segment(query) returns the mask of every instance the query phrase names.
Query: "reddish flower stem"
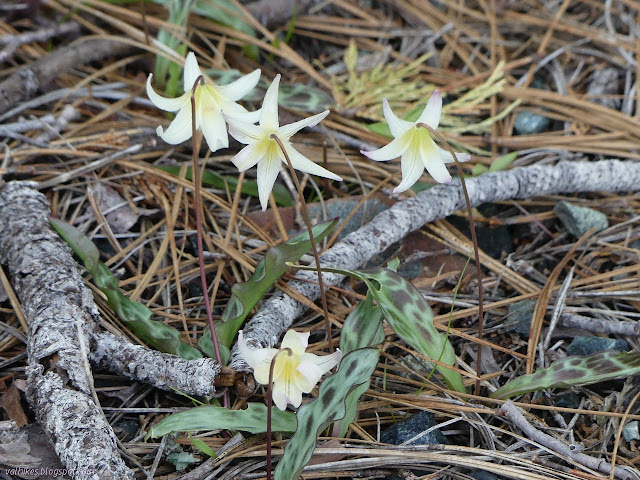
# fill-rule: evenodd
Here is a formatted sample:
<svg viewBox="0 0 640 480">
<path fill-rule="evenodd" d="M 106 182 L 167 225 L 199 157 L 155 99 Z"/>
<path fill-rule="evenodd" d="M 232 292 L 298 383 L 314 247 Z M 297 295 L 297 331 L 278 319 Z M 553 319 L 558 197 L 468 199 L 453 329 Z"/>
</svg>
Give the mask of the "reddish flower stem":
<svg viewBox="0 0 640 480">
<path fill-rule="evenodd" d="M 204 82 L 204 76 L 199 76 L 193 84 L 191 97 L 192 119 L 192 178 L 194 186 L 194 192 L 197 240 L 198 258 L 200 276 L 207 319 L 215 352 L 217 362 L 222 366 L 222 359 L 213 321 L 205 270 L 205 264 L 203 252 L 203 233 L 202 216 L 201 193 L 201 184 L 198 160 L 198 147 L 196 144 L 196 111 L 195 92 L 196 88 L 200 82 Z M 226 394 L 223 398 L 223 403 L 225 407 L 229 407 L 229 400 Z"/>
<path fill-rule="evenodd" d="M 290 172 L 296 187 L 301 203 L 302 209 L 309 236 L 316 265 L 316 268 L 322 303 L 326 332 L 330 353 L 334 352 L 332 335 L 327 303 L 319 257 L 317 246 L 314 238 L 309 215 L 303 192 L 296 173 L 288 154 L 281 140 L 275 134 L 271 134 L 270 138 L 276 141 L 286 160 Z"/>
<path fill-rule="evenodd" d="M 461 165 L 455 153 L 449 143 L 434 129 L 423 123 L 418 123 L 417 126 L 425 128 L 442 142 L 454 159 L 460 179 L 463 193 L 465 199 L 470 226 L 471 236 L 474 249 L 474 258 L 476 266 L 478 281 L 478 340 L 481 342 L 483 338 L 483 325 L 484 321 L 483 298 L 482 273 L 474 218 L 470 201 Z M 481 365 L 482 357 L 482 344 L 479 342 L 476 361 L 477 365 L 476 372 L 475 394 L 480 396 L 480 387 L 481 389 L 480 379 L 482 371 Z"/>
<path fill-rule="evenodd" d="M 290 357 L 293 353 L 290 348 L 285 348 L 278 351 L 271 360 L 267 390 L 267 420 L 266 443 L 266 475 L 267 480 L 271 480 L 272 462 L 271 448 L 272 438 L 272 410 L 273 406 L 272 391 L 274 369 L 277 357 L 282 353 L 286 351 Z"/>
</svg>

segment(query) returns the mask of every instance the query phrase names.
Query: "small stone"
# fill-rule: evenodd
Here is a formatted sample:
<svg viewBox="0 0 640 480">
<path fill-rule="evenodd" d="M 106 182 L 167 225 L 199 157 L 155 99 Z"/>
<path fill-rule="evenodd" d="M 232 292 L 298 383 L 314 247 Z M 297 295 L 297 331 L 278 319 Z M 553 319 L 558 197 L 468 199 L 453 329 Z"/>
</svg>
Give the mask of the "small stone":
<svg viewBox="0 0 640 480">
<path fill-rule="evenodd" d="M 573 392 L 566 392 L 564 393 L 557 394 L 553 396 L 554 404 L 558 407 L 575 409 L 579 408 L 581 397 Z"/>
<path fill-rule="evenodd" d="M 536 300 L 525 300 L 523 301 L 517 302 L 509 306 L 507 319 L 504 324 L 505 330 L 508 332 L 514 332 L 528 339 L 529 334 L 534 310 L 536 304 Z"/>
<path fill-rule="evenodd" d="M 400 445 L 428 430 L 432 427 L 436 425 L 435 416 L 432 412 L 421 411 L 389 427 L 381 433 L 381 438 L 382 442 L 395 445 Z M 411 445 L 448 444 L 446 437 L 437 429 L 435 429 L 408 444 Z"/>
<path fill-rule="evenodd" d="M 633 421 L 629 422 L 623 427 L 622 434 L 625 441 L 629 442 L 632 440 L 640 440 L 639 422 L 636 420 Z"/>
<path fill-rule="evenodd" d="M 573 339 L 571 343 L 567 346 L 566 351 L 567 355 L 571 355 L 588 356 L 602 352 L 615 350 L 623 352 L 629 351 L 628 343 L 624 340 L 620 339 L 614 339 L 598 337 L 586 337 L 578 336 Z"/>
<path fill-rule="evenodd" d="M 554 207 L 554 212 L 556 215 L 571 234 L 577 237 L 581 237 L 594 226 L 598 232 L 608 228 L 609 224 L 606 215 L 596 210 L 586 207 L 575 206 L 565 201 L 560 201 Z"/>
<path fill-rule="evenodd" d="M 411 280 L 417 277 L 422 273 L 423 269 L 422 264 L 420 260 L 416 260 L 408 262 L 401 263 L 398 268 L 397 273 L 402 277 L 408 280 Z"/>
<path fill-rule="evenodd" d="M 550 119 L 545 116 L 525 110 L 526 111 L 520 111 L 516 116 L 514 127 L 517 132 L 522 135 L 537 134 L 546 131 L 549 127 L 550 123 Z"/>
</svg>

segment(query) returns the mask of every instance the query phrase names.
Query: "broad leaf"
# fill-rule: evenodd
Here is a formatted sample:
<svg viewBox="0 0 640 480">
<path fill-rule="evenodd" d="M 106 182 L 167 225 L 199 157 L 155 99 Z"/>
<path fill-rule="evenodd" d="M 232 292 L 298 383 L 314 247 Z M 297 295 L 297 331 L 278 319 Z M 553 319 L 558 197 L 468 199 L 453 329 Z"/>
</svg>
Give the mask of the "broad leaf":
<svg viewBox="0 0 640 480">
<path fill-rule="evenodd" d="M 88 271 L 93 275 L 95 285 L 107 296 L 107 304 L 137 337 L 144 342 L 160 351 L 177 355 L 187 359 L 201 358 L 202 354 L 195 348 L 181 340 L 179 331 L 161 322 L 151 320 L 152 312 L 146 306 L 131 300 L 120 292 L 117 280 L 105 264 L 99 261 L 99 252 L 97 248 L 84 234 L 68 223 L 52 218 L 50 222 L 59 235 L 65 240 L 84 263 Z"/>
<path fill-rule="evenodd" d="M 408 281 L 393 271 L 386 268 L 377 267 L 360 271 L 326 268 L 325 270 L 350 276 L 365 282 L 380 308 L 385 318 L 397 335 L 423 355 L 449 365 L 455 365 L 455 351 L 445 335 L 438 332 L 433 323 L 433 313 L 429 305 L 416 288 Z M 438 366 L 437 368 L 449 388 L 461 392 L 465 392 L 465 388 L 459 373 L 444 367 Z M 307 269 L 308 267 L 297 267 Z"/>
<path fill-rule="evenodd" d="M 235 176 L 224 176 L 210 170 L 204 170 L 202 177 L 202 184 L 215 187 L 216 188 L 225 189 L 227 185 L 229 189 L 232 193 L 237 190 L 238 181 Z M 273 193 L 277 204 L 281 206 L 291 206 L 293 203 L 292 198 L 288 190 L 282 185 L 274 183 Z M 258 192 L 257 181 L 249 180 L 244 180 L 242 186 L 241 190 L 244 194 L 258 198 Z M 181 166 L 156 166 L 156 168 L 176 176 L 180 174 Z M 185 178 L 192 181 L 192 170 L 190 166 L 186 171 Z"/>
<path fill-rule="evenodd" d="M 232 288 L 232 295 L 221 317 L 223 323 L 217 322 L 215 327 L 218 340 L 221 344 L 230 347 L 237 332 L 251 310 L 278 279 L 291 267 L 287 263 L 296 261 L 311 249 L 311 244 L 308 233 L 306 231 L 291 238 L 286 242 L 269 249 L 262 261 L 258 264 L 252 277 L 246 282 L 235 284 Z M 336 219 L 315 225 L 312 229 L 315 241 L 320 241 L 334 229 L 340 219 Z M 199 342 L 199 346 L 210 356 L 213 349 L 208 326 Z"/>
<path fill-rule="evenodd" d="M 329 377 L 320 385 L 317 398 L 302 406 L 299 410 L 297 416 L 297 428 L 294 434 L 285 447 L 284 454 L 275 471 L 275 480 L 294 480 L 299 478 L 301 471 L 308 462 L 315 448 L 317 436 L 321 430 L 331 423 L 344 418 L 347 409 L 345 400 L 352 391 L 368 381 L 375 368 L 379 354 L 378 350 L 374 348 L 366 348 L 353 351 L 342 358 L 338 372 Z"/>
<path fill-rule="evenodd" d="M 354 350 L 377 345 L 384 341 L 384 331 L 382 321 L 382 311 L 373 301 L 373 295 L 369 291 L 366 298 L 357 305 L 347 317 L 343 325 L 340 336 L 340 349 L 345 355 Z"/>
<path fill-rule="evenodd" d="M 211 405 L 202 406 L 168 416 L 150 428 L 146 438 L 153 438 L 180 432 L 204 431 L 211 430 L 236 430 L 249 432 L 254 434 L 266 432 L 267 428 L 266 420 L 267 416 L 267 408 L 263 403 L 247 403 L 247 408 L 243 410 L 233 410 L 223 407 Z M 292 412 L 272 408 L 272 431 L 281 432 L 293 432 L 296 428 L 296 415 Z"/>
<path fill-rule="evenodd" d="M 621 353 L 617 351 L 607 351 L 589 356 L 570 356 L 554 362 L 549 368 L 539 370 L 532 374 L 517 377 L 506 384 L 491 394 L 492 398 L 504 399 L 525 393 L 541 390 L 547 388 L 567 388 L 573 386 L 581 386 L 640 374 L 640 352 L 633 351 L 626 353 Z"/>
</svg>

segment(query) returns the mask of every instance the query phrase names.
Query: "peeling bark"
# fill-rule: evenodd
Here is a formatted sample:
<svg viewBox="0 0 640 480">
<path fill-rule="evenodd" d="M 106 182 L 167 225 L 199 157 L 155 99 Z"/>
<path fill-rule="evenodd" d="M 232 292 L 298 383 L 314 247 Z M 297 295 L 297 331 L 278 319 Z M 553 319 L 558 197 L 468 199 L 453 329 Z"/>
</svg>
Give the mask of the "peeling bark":
<svg viewBox="0 0 640 480">
<path fill-rule="evenodd" d="M 73 478 L 92 479 L 128 479 L 134 476 L 119 456 L 114 433 L 92 399 L 90 372 L 82 352 L 86 352 L 92 362 L 113 372 L 168 390 L 172 387 L 191 395 L 213 396 L 215 392 L 214 382 L 220 371 L 220 366 L 212 359 L 187 360 L 132 344 L 109 333 L 99 331 L 97 327 L 100 317 L 91 292 L 85 286 L 78 266 L 71 255 L 71 250 L 50 227 L 48 219 L 50 212 L 46 198 L 36 190 L 38 184 L 34 182 L 11 182 L 0 190 L 0 263 L 6 264 L 10 278 L 29 324 L 27 381 L 27 399 L 54 445 L 57 453 L 68 470 L 76 472 Z"/>
<path fill-rule="evenodd" d="M 554 166 L 533 166 L 517 168 L 503 172 L 488 173 L 466 180 L 471 203 L 475 206 L 488 202 L 512 199 L 521 199 L 554 194 L 598 191 L 609 192 L 636 191 L 640 189 L 640 163 L 628 161 L 608 160 L 596 162 L 561 162 Z M 376 216 L 371 222 L 347 236 L 321 255 L 320 260 L 323 267 L 353 270 L 361 267 L 370 259 L 410 233 L 433 221 L 444 218 L 466 207 L 458 179 L 448 185 L 439 185 L 421 192 L 415 197 L 404 200 Z M 253 348 L 274 346 L 292 322 L 306 310 L 305 306 L 279 291 L 267 300 L 259 311 L 244 327 L 244 336 L 249 346 Z M 318 299 L 320 293 L 315 272 L 299 271 L 296 276 L 306 281 L 290 281 L 289 286 L 312 300 Z M 238 371 L 251 371 L 234 347 L 229 366 Z M 328 286 L 338 285 L 344 278 L 341 274 L 323 273 L 323 281 Z"/>
</svg>

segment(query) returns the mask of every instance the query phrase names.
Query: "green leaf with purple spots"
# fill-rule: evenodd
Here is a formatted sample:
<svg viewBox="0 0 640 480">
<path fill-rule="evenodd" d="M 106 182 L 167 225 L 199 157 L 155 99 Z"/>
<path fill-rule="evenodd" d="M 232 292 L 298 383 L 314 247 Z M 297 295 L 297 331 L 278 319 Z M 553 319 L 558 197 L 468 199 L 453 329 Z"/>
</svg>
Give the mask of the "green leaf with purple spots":
<svg viewBox="0 0 640 480">
<path fill-rule="evenodd" d="M 491 394 L 492 398 L 504 399 L 525 393 L 541 390 L 547 388 L 567 388 L 573 386 L 581 386 L 639 374 L 640 370 L 640 352 L 621 353 L 617 351 L 608 351 L 589 356 L 571 356 L 554 362 L 549 368 L 541 369 L 530 375 L 526 375 L 515 378 Z"/>
<path fill-rule="evenodd" d="M 315 448 L 318 434 L 328 425 L 345 417 L 347 411 L 346 398 L 357 388 L 368 381 L 375 369 L 379 354 L 378 348 L 363 348 L 354 351 L 344 356 L 336 373 L 323 381 L 318 390 L 318 397 L 303 405 L 297 413 L 297 427 L 294 434 L 285 447 L 284 454 L 275 471 L 275 480 L 294 480 L 298 479 L 304 467 L 308 462 Z"/>
</svg>

